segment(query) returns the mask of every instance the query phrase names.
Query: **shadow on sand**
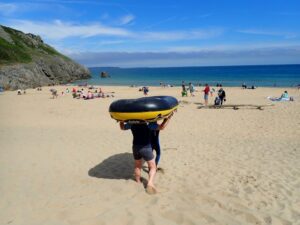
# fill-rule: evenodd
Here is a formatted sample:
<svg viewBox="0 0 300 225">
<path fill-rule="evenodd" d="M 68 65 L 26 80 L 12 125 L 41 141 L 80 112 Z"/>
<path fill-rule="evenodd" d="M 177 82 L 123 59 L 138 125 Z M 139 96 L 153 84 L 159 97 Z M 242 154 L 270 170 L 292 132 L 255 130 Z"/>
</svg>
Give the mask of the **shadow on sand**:
<svg viewBox="0 0 300 225">
<path fill-rule="evenodd" d="M 134 162 L 133 157 L 131 153 L 122 153 L 111 156 L 92 168 L 88 171 L 88 175 L 92 177 L 108 179 L 134 179 L 133 175 L 134 167 Z"/>
</svg>

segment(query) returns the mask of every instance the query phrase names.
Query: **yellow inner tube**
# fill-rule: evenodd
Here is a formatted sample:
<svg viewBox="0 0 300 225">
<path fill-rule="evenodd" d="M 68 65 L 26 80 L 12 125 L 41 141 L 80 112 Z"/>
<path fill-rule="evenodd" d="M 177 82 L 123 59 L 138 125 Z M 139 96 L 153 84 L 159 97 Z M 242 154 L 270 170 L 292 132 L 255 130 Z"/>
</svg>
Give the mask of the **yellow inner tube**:
<svg viewBox="0 0 300 225">
<path fill-rule="evenodd" d="M 162 119 L 166 117 L 172 112 L 177 109 L 178 106 L 176 106 L 171 109 L 159 111 L 141 112 L 110 112 L 111 117 L 116 120 L 121 121 L 135 120 L 154 121 Z"/>
</svg>

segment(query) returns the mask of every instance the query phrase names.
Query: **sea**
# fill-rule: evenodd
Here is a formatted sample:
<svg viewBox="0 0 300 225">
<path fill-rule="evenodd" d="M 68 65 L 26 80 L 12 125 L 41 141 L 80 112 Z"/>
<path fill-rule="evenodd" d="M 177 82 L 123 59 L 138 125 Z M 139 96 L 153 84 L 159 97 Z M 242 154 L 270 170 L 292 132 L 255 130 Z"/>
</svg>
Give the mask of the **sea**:
<svg viewBox="0 0 300 225">
<path fill-rule="evenodd" d="M 89 85 L 137 86 L 158 86 L 163 85 L 180 86 L 183 80 L 186 84 L 190 82 L 196 85 L 203 85 L 207 83 L 212 86 L 219 84 L 221 84 L 226 87 L 238 87 L 245 83 L 247 86 L 264 87 L 294 87 L 300 85 L 300 64 L 298 65 L 263 65 L 241 66 L 216 66 L 194 67 L 175 67 L 153 68 L 130 68 L 108 67 L 95 67 L 89 68 L 92 76 L 90 79 L 77 81 L 76 84 L 80 84 L 86 83 Z M 107 78 L 101 78 L 101 72 L 105 72 L 110 76 Z"/>
</svg>

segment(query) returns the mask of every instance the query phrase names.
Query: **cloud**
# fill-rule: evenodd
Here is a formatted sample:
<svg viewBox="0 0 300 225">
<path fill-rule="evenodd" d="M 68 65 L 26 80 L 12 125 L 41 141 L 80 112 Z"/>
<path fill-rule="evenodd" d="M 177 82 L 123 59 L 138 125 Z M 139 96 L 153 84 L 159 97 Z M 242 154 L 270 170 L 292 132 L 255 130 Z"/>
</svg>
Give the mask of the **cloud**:
<svg viewBox="0 0 300 225">
<path fill-rule="evenodd" d="M 223 33 L 223 29 L 205 29 L 207 30 L 194 29 L 196 30 L 178 31 L 156 32 L 143 32 L 139 34 L 142 40 L 150 40 L 169 41 L 183 40 L 200 39 L 206 39 L 213 38 L 219 36 Z"/>
<path fill-rule="evenodd" d="M 131 14 L 130 14 L 123 16 L 120 20 L 120 25 L 125 25 L 131 23 L 135 18 L 135 16 Z"/>
<path fill-rule="evenodd" d="M 219 36 L 223 34 L 223 29 L 216 28 L 212 29 L 200 29 L 188 30 L 180 31 L 182 30 L 174 31 L 162 31 L 158 32 L 154 31 L 150 32 L 134 31 L 117 27 L 107 26 L 100 23 L 80 24 L 69 22 L 64 22 L 60 20 L 55 20 L 51 22 L 35 22 L 27 20 L 12 20 L 8 22 L 8 26 L 18 29 L 24 32 L 37 34 L 49 40 L 55 40 L 64 39 L 72 37 L 88 38 L 96 36 L 101 37 L 107 36 L 116 37 L 122 37 L 134 41 L 150 42 L 155 41 L 177 41 L 181 40 L 202 39 L 208 39 L 213 38 Z M 127 18 L 126 21 L 128 22 L 131 18 Z"/>
<path fill-rule="evenodd" d="M 107 66 L 130 67 L 156 67 L 179 66 L 196 66 L 219 65 L 235 65 L 268 64 L 287 64 L 298 63 L 298 59 L 300 56 L 300 45 L 295 46 L 289 46 L 261 48 L 235 49 L 234 50 L 228 49 L 226 50 L 222 49 L 207 49 L 185 52 L 85 52 L 69 55 L 70 57 L 87 66 Z"/>
<path fill-rule="evenodd" d="M 17 5 L 9 3 L 0 3 L 0 14 L 2 14 L 6 16 L 10 15 L 14 13 L 15 13 L 15 10 L 16 12 L 18 8 Z"/>
<path fill-rule="evenodd" d="M 246 29 L 244 30 L 238 30 L 239 33 L 249 34 L 258 35 L 276 36 L 281 36 L 287 39 L 295 38 L 299 35 L 298 34 L 290 32 L 278 31 L 269 30 L 253 29 Z"/>
<path fill-rule="evenodd" d="M 43 22 L 35 22 L 24 20 L 13 20 L 9 25 L 14 28 L 21 30 L 24 32 L 28 32 L 41 35 L 43 37 L 50 39 L 62 39 L 72 37 L 80 37 L 85 38 L 95 36 L 115 36 L 122 37 L 131 36 L 132 34 L 128 31 L 124 29 L 105 26 L 99 23 L 90 24 L 84 25 L 80 25 L 73 23 L 68 23 L 57 20 L 49 23 Z"/>
</svg>

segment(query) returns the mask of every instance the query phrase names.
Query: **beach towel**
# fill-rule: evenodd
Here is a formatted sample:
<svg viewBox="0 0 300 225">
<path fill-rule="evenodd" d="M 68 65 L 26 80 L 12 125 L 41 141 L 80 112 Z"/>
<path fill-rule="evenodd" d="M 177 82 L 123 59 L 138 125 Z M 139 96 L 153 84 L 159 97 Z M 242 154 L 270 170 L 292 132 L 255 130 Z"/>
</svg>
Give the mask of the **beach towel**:
<svg viewBox="0 0 300 225">
<path fill-rule="evenodd" d="M 268 100 L 280 102 L 293 101 L 293 97 L 288 98 L 276 97 L 272 97 L 270 96 L 266 98 L 270 99 Z"/>
</svg>

